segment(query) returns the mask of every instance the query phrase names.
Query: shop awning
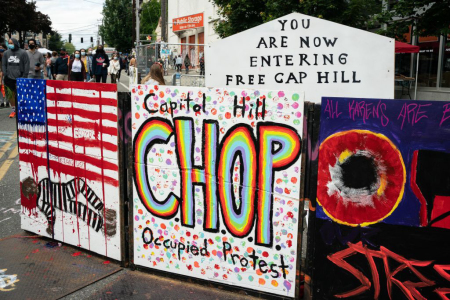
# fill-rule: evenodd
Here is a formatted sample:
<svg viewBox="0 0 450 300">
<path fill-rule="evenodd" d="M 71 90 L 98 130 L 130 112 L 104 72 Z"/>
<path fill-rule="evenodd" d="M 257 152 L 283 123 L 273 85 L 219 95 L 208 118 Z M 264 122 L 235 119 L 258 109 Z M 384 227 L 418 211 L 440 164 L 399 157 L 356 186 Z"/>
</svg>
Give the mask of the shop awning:
<svg viewBox="0 0 450 300">
<path fill-rule="evenodd" d="M 419 51 L 419 46 L 416 46 L 401 42 L 397 41 L 395 41 L 395 53 L 418 53 Z"/>
</svg>

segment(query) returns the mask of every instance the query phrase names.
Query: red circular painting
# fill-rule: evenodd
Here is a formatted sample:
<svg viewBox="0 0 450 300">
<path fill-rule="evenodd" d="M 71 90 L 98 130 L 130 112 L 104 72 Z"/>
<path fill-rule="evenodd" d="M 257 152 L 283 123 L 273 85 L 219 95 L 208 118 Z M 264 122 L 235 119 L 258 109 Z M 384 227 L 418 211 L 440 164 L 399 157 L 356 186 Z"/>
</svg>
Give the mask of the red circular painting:
<svg viewBox="0 0 450 300">
<path fill-rule="evenodd" d="M 384 135 L 364 130 L 350 130 L 333 134 L 321 143 L 319 150 L 318 179 L 318 189 L 317 194 L 318 202 L 323 208 L 326 214 L 336 222 L 352 226 L 365 226 L 376 223 L 390 215 L 397 207 L 403 196 L 406 174 L 404 163 L 400 152 L 392 142 Z"/>
</svg>

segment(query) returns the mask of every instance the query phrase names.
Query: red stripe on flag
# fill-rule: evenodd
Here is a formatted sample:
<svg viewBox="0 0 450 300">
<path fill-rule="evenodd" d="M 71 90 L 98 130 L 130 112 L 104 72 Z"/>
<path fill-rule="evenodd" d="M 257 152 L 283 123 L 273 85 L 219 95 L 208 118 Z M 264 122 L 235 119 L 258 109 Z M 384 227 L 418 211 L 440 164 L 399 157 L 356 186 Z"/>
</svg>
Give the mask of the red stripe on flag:
<svg viewBox="0 0 450 300">
<path fill-rule="evenodd" d="M 113 122 L 117 122 L 117 115 L 110 113 L 104 113 L 100 114 L 100 112 L 92 111 L 88 110 L 88 108 L 84 109 L 78 108 L 69 107 L 71 108 L 65 107 L 48 107 L 47 112 L 51 114 L 61 114 L 74 115 L 75 119 L 79 117 L 95 121 L 100 119 L 101 118 L 103 120 L 107 120 Z"/>
<path fill-rule="evenodd" d="M 109 98 L 94 98 L 82 96 L 74 96 L 69 94 L 51 93 L 47 93 L 47 100 L 54 101 L 59 101 L 73 103 L 88 104 L 95 105 L 99 105 L 117 107 L 117 99 Z"/>
<path fill-rule="evenodd" d="M 50 160 L 49 163 L 51 172 L 56 172 L 75 177 L 80 177 L 80 172 L 86 172 L 85 178 L 89 180 L 100 182 L 104 181 L 104 182 L 109 184 L 115 187 L 118 187 L 118 180 L 114 178 L 105 175 L 103 176 L 93 171 L 86 170 L 86 171 L 82 168 L 76 166 L 64 164 L 56 161 Z M 30 163 L 34 165 L 43 166 L 47 166 L 47 159 L 37 156 L 30 152 L 20 153 L 20 161 L 23 162 Z"/>
<path fill-rule="evenodd" d="M 49 145 L 48 147 L 50 156 L 53 155 L 62 158 L 73 159 L 77 161 L 85 162 L 99 168 L 104 168 L 113 171 L 118 171 L 118 166 L 115 164 L 107 161 L 101 162 L 100 157 L 91 156 L 83 153 L 73 153 L 72 151 L 59 148 Z M 19 148 L 22 150 L 28 150 L 30 151 L 35 150 L 43 154 L 47 152 L 47 146 L 39 146 L 22 142 L 19 142 Z"/>
</svg>

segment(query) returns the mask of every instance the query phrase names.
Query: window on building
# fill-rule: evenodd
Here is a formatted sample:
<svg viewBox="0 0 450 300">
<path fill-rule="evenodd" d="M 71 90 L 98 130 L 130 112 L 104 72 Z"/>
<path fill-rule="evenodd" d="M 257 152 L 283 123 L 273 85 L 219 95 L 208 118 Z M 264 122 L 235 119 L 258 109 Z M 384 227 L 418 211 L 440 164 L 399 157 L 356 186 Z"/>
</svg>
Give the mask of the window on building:
<svg viewBox="0 0 450 300">
<path fill-rule="evenodd" d="M 418 76 L 418 86 L 427 87 L 436 87 L 437 81 L 438 80 L 437 75 L 438 64 L 439 52 L 439 42 L 419 43 L 420 51 L 419 63 Z"/>
<path fill-rule="evenodd" d="M 449 88 L 450 86 L 450 41 L 448 38 L 445 47 L 445 51 L 443 57 L 443 63 L 442 76 L 441 87 L 445 87 Z"/>
</svg>

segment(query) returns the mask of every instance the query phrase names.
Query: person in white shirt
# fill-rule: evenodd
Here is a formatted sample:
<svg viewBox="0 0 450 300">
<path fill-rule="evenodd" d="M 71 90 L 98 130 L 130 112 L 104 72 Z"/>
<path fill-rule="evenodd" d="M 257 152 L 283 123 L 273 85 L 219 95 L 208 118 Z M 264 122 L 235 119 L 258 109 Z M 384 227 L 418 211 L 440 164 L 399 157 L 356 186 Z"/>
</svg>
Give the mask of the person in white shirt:
<svg viewBox="0 0 450 300">
<path fill-rule="evenodd" d="M 74 54 L 74 59 L 70 60 L 68 68 L 68 77 L 70 81 L 79 81 L 81 82 L 86 81 L 86 69 L 84 63 L 81 61 L 80 56 L 81 58 L 80 51 L 76 50 Z"/>
<path fill-rule="evenodd" d="M 118 54 L 113 54 L 113 58 L 110 62 L 110 65 L 108 69 L 108 73 L 111 77 L 111 83 L 117 83 L 116 78 L 117 80 L 117 74 L 119 73 L 120 69 L 120 63 Z"/>
<path fill-rule="evenodd" d="M 147 76 L 143 78 L 141 83 L 147 85 L 165 85 L 165 81 L 162 72 L 162 68 L 163 68 L 161 64 L 157 62 L 153 64 L 148 75 Z"/>
</svg>

